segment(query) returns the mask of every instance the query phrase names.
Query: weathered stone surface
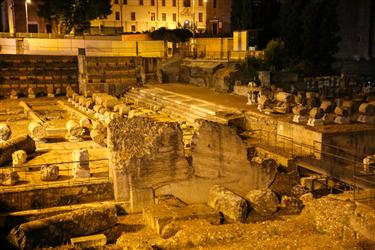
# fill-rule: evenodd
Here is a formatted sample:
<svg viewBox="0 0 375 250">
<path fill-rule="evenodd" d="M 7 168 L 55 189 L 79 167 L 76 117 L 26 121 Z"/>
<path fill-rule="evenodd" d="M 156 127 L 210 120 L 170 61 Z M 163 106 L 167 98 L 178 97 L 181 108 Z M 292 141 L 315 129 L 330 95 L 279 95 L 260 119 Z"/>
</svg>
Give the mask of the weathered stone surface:
<svg viewBox="0 0 375 250">
<path fill-rule="evenodd" d="M 307 108 L 301 105 L 296 105 L 298 106 L 293 107 L 292 111 L 294 115 L 306 116 L 308 113 Z"/>
<path fill-rule="evenodd" d="M 371 116 L 375 114 L 375 103 L 373 102 L 369 103 L 363 103 L 359 106 L 359 110 L 358 111 L 362 114 Z"/>
<path fill-rule="evenodd" d="M 9 140 L 0 144 L 0 165 L 12 161 L 12 153 L 18 150 L 23 150 L 27 153 L 30 154 L 36 151 L 35 141 L 28 135 L 23 135 Z"/>
<path fill-rule="evenodd" d="M 307 187 L 300 185 L 296 185 L 292 187 L 291 191 L 292 197 L 299 198 L 303 195 L 310 192 L 310 191 Z"/>
<path fill-rule="evenodd" d="M 314 198 L 313 194 L 309 192 L 310 193 L 306 193 L 300 196 L 299 198 L 303 203 L 304 204 L 305 204 L 314 200 Z"/>
<path fill-rule="evenodd" d="M 249 192 L 246 196 L 246 200 L 250 203 L 250 205 L 255 211 L 261 215 L 266 216 L 272 215 L 275 211 L 276 213 L 279 204 L 279 200 L 277 196 L 272 190 L 268 189 L 263 189 L 259 190 L 253 190 Z"/>
<path fill-rule="evenodd" d="M 83 209 L 50 217 L 21 224 L 12 229 L 8 236 L 8 241 L 13 245 L 19 249 L 33 249 L 38 247 L 55 246 L 68 242 L 71 238 L 93 234 L 112 227 L 116 224 L 117 220 L 116 210 L 115 206 L 106 205 L 88 209 Z"/>
<path fill-rule="evenodd" d="M 27 161 L 27 153 L 23 150 L 18 150 L 12 153 L 12 164 L 14 167 L 17 166 L 21 165 Z"/>
<path fill-rule="evenodd" d="M 47 137 L 47 133 L 45 128 L 42 124 L 35 122 L 31 122 L 28 126 L 29 135 L 36 140 L 42 140 L 46 138 Z"/>
<path fill-rule="evenodd" d="M 211 224 L 220 224 L 220 214 L 211 208 L 206 205 L 202 204 L 197 204 L 187 205 L 182 203 L 178 203 L 160 202 L 160 203 L 145 207 L 143 211 L 143 218 L 147 226 L 151 227 L 155 232 L 159 234 L 163 237 L 169 237 L 173 235 L 178 230 L 175 223 L 178 222 L 194 220 L 204 220 Z"/>
<path fill-rule="evenodd" d="M 355 234 L 354 230 L 350 226 L 350 219 L 354 214 L 356 207 L 354 203 L 350 201 L 341 200 L 328 197 L 323 197 L 325 198 L 316 199 L 310 202 L 306 203 L 301 215 L 312 220 L 316 228 L 319 232 L 328 234 L 335 239 L 341 239 L 346 240 L 355 238 Z"/>
<path fill-rule="evenodd" d="M 96 129 L 92 129 L 90 132 L 90 136 L 93 142 L 99 145 L 104 146 L 106 145 L 106 139 L 107 135 L 106 130 L 104 133 L 102 130 Z"/>
<path fill-rule="evenodd" d="M 87 248 L 102 247 L 107 244 L 107 239 L 105 235 L 103 234 L 95 234 L 97 235 L 93 235 L 80 237 L 73 238 L 70 240 L 71 244 L 75 247 L 82 248 Z"/>
<path fill-rule="evenodd" d="M 317 119 L 321 119 L 324 115 L 324 111 L 320 108 L 314 107 L 316 108 L 311 109 L 309 114 L 310 118 Z"/>
<path fill-rule="evenodd" d="M 55 165 L 43 165 L 40 170 L 40 179 L 43 181 L 54 181 L 58 179 L 59 177 L 59 167 Z"/>
<path fill-rule="evenodd" d="M 200 125 L 193 136 L 192 151 L 194 174 L 200 177 L 211 178 L 226 177 L 231 176 L 246 175 L 251 162 L 247 159 L 247 148 L 238 134 L 235 129 L 224 125 L 213 122 L 200 120 Z"/>
<path fill-rule="evenodd" d="M 182 134 L 178 124 L 174 122 L 165 122 L 143 117 L 136 117 L 132 119 L 120 118 L 114 119 L 109 125 L 108 141 L 110 164 L 110 171 L 114 171 L 115 193 L 123 195 L 125 199 L 129 199 L 129 183 L 125 183 L 130 179 L 132 185 L 137 188 L 142 188 L 158 186 L 163 183 L 174 182 L 187 179 L 191 173 L 185 155 Z"/>
<path fill-rule="evenodd" d="M 287 212 L 289 214 L 298 214 L 302 211 L 303 207 L 304 206 L 302 201 L 296 198 L 287 196 L 282 196 L 279 206 L 281 208 Z"/>
<path fill-rule="evenodd" d="M 122 117 L 129 114 L 130 110 L 131 110 L 130 107 L 125 104 L 118 104 L 120 105 L 116 105 L 114 108 L 114 112 L 118 112 L 121 117 Z"/>
<path fill-rule="evenodd" d="M 85 128 L 90 129 L 92 127 L 92 123 L 91 119 L 84 117 L 80 119 L 80 124 L 81 128 Z"/>
<path fill-rule="evenodd" d="M 66 128 L 68 132 L 67 136 L 70 137 L 77 137 L 77 138 L 81 135 L 82 131 L 82 127 L 76 122 L 72 120 L 69 120 L 66 124 Z"/>
<path fill-rule="evenodd" d="M 9 139 L 11 135 L 11 130 L 9 126 L 10 125 L 8 125 L 4 123 L 0 123 L 0 143 Z"/>
<path fill-rule="evenodd" d="M 325 100 L 324 102 L 323 100 L 320 106 L 320 110 L 321 108 L 324 112 L 325 113 L 330 113 L 334 112 L 335 108 L 336 108 L 336 104 L 333 102 Z"/>
<path fill-rule="evenodd" d="M 6 186 L 13 186 L 17 184 L 19 180 L 19 176 L 17 172 L 10 172 L 2 175 L 1 185 Z"/>
<path fill-rule="evenodd" d="M 241 197 L 228 190 L 225 188 L 218 185 L 214 185 L 209 192 L 209 198 L 207 202 L 209 206 L 222 213 L 226 216 L 232 220 L 242 222 L 246 219 L 247 214 L 248 210 L 246 200 Z"/>
<path fill-rule="evenodd" d="M 90 177 L 89 157 L 89 154 L 87 149 L 81 148 L 81 149 L 73 151 L 72 156 L 73 165 L 72 172 L 74 178 L 86 178 Z"/>
</svg>

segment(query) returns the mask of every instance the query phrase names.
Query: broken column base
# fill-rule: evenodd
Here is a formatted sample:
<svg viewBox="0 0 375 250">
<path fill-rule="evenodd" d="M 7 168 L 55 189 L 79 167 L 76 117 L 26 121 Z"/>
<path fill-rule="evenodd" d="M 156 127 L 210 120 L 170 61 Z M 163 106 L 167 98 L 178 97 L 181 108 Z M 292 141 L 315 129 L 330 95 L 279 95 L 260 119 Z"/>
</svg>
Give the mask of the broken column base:
<svg viewBox="0 0 375 250">
<path fill-rule="evenodd" d="M 360 115 L 357 120 L 358 122 L 366 124 L 371 124 L 375 123 L 375 116 L 361 115 Z"/>
<path fill-rule="evenodd" d="M 341 116 L 337 116 L 334 121 L 334 123 L 339 124 L 348 124 L 350 123 L 350 119 L 346 117 Z"/>
<path fill-rule="evenodd" d="M 324 121 L 322 119 L 318 119 L 310 118 L 309 119 L 307 123 L 308 126 L 312 126 L 312 127 L 324 125 Z"/>
<path fill-rule="evenodd" d="M 328 113 L 324 114 L 323 118 L 322 118 L 324 122 L 324 124 L 333 124 L 335 119 L 335 114 L 331 113 Z"/>
<path fill-rule="evenodd" d="M 89 178 L 91 177 L 90 170 L 91 169 L 85 169 L 79 168 L 81 169 L 73 169 L 73 176 L 75 179 L 80 178 Z"/>
<path fill-rule="evenodd" d="M 308 121 L 309 117 L 307 116 L 298 115 L 294 115 L 293 118 L 293 122 L 298 123 L 306 123 Z"/>
<path fill-rule="evenodd" d="M 91 248 L 102 247 L 107 244 L 107 239 L 105 235 L 103 234 L 95 234 L 97 235 L 83 236 L 84 237 L 71 238 L 71 242 L 72 246 L 80 248 Z"/>
</svg>

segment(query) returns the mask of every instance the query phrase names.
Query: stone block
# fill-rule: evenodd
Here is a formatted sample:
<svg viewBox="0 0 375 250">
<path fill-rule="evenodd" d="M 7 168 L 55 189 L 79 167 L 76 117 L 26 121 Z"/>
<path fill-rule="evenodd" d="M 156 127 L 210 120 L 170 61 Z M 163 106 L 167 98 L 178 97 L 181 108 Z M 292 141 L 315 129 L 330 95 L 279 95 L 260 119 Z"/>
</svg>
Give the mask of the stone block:
<svg viewBox="0 0 375 250">
<path fill-rule="evenodd" d="M 138 189 L 134 187 L 131 187 L 130 192 L 130 207 L 131 213 L 137 213 L 142 212 L 145 207 L 149 206 L 154 204 L 154 192 L 152 188 L 146 188 Z"/>
<path fill-rule="evenodd" d="M 307 122 L 309 118 L 306 114 L 305 116 L 299 115 L 294 115 L 293 118 L 293 122 L 298 123 L 307 123 Z"/>
<path fill-rule="evenodd" d="M 70 241 L 72 246 L 79 248 L 89 248 L 102 247 L 107 244 L 107 239 L 105 235 L 103 234 L 95 234 L 97 235 L 83 236 L 84 237 L 71 238 L 71 240 Z"/>
<path fill-rule="evenodd" d="M 13 186 L 17 184 L 19 180 L 19 176 L 17 172 L 10 172 L 2 175 L 0 179 L 1 179 L 1 185 L 6 186 Z"/>
<path fill-rule="evenodd" d="M 81 209 L 70 212 L 28 222 L 21 224 L 12 229 L 7 238 L 12 245 L 19 249 L 33 249 L 41 247 L 57 246 L 69 241 L 72 238 L 93 234 L 106 230 L 116 225 L 117 221 L 116 207 L 113 205 L 98 205 L 100 206 L 85 209 Z"/>
<path fill-rule="evenodd" d="M 334 123 L 339 124 L 347 124 L 351 123 L 350 119 L 348 117 L 340 116 L 336 116 L 335 121 L 334 119 Z"/>
<path fill-rule="evenodd" d="M 357 120 L 358 122 L 366 124 L 374 124 L 375 122 L 375 116 L 373 115 L 369 116 L 371 115 L 359 115 L 359 116 Z"/>
<path fill-rule="evenodd" d="M 11 135 L 11 130 L 9 126 L 10 125 L 8 125 L 4 123 L 0 123 L 0 143 L 9 139 Z"/>
<path fill-rule="evenodd" d="M 143 211 L 143 217 L 146 224 L 153 229 L 156 233 L 161 234 L 166 231 L 166 227 L 170 224 L 176 222 L 182 221 L 201 220 L 205 220 L 210 223 L 216 225 L 220 224 L 220 214 L 211 208 L 206 205 L 202 204 L 197 204 L 187 205 L 181 202 L 174 202 L 165 201 L 146 207 Z"/>
<path fill-rule="evenodd" d="M 72 172 L 74 178 L 86 178 L 90 177 L 89 157 L 89 154 L 87 149 L 82 148 L 78 150 L 74 150 L 72 154 L 72 159 L 73 163 Z"/>
<path fill-rule="evenodd" d="M 209 197 L 207 203 L 210 207 L 222 213 L 229 218 L 234 221 L 243 222 L 246 218 L 248 210 L 247 204 L 245 200 L 241 197 L 228 190 L 225 188 L 218 185 L 214 185 L 209 192 Z"/>
<path fill-rule="evenodd" d="M 59 177 L 59 167 L 54 165 L 43 165 L 40 170 L 40 179 L 43 181 L 54 181 L 58 179 Z"/>
<path fill-rule="evenodd" d="M 309 119 L 307 123 L 307 125 L 313 127 L 320 126 L 324 125 L 324 121 L 322 119 L 318 119 L 310 118 Z"/>
<path fill-rule="evenodd" d="M 267 216 L 271 215 L 278 210 L 279 200 L 277 196 L 272 190 L 268 189 L 262 189 L 260 190 L 253 190 L 247 193 L 246 198 L 246 199 L 250 204 L 251 207 L 258 213 L 263 216 Z"/>
</svg>

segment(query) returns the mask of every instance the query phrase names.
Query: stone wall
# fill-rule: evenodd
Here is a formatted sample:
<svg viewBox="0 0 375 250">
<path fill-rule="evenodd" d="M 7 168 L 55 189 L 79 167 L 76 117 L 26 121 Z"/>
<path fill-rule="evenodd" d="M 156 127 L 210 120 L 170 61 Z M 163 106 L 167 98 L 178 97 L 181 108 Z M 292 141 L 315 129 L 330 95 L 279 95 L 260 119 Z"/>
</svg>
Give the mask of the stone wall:
<svg viewBox="0 0 375 250">
<path fill-rule="evenodd" d="M 130 200 L 130 189 L 156 188 L 167 183 L 188 179 L 191 173 L 187 160 L 184 154 L 184 147 L 182 137 L 182 133 L 177 123 L 169 122 L 163 122 L 144 117 L 136 117 L 131 119 L 121 118 L 113 120 L 109 126 L 109 134 L 108 139 L 110 163 L 110 169 L 114 182 L 115 195 L 116 199 Z"/>
<path fill-rule="evenodd" d="M 0 192 L 0 212 L 17 211 L 45 208 L 50 207 L 93 202 L 100 201 L 113 200 L 113 188 L 112 183 L 105 181 L 99 181 L 96 183 L 81 183 L 65 185 L 47 186 L 42 186 L 39 188 L 19 188 L 10 192 Z"/>
</svg>

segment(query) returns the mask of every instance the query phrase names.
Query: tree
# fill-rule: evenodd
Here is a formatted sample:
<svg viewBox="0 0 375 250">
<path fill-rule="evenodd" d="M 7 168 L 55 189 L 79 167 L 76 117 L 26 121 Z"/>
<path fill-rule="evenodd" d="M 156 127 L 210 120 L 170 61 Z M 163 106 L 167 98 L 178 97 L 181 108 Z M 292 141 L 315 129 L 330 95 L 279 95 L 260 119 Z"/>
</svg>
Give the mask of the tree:
<svg viewBox="0 0 375 250">
<path fill-rule="evenodd" d="M 69 33 L 73 30 L 77 33 L 82 33 L 90 27 L 90 21 L 97 18 L 104 18 L 108 15 L 112 13 L 111 8 L 111 0 L 63 0 L 65 1 L 57 0 L 43 0 L 39 7 L 39 16 L 43 17 L 47 20 L 51 22 L 55 22 L 59 24 L 61 33 Z"/>
<path fill-rule="evenodd" d="M 283 69 L 285 63 L 285 59 L 286 55 L 285 44 L 281 39 L 277 39 L 269 41 L 264 51 L 264 58 L 265 64 L 269 66 L 271 70 L 279 70 Z"/>
</svg>

